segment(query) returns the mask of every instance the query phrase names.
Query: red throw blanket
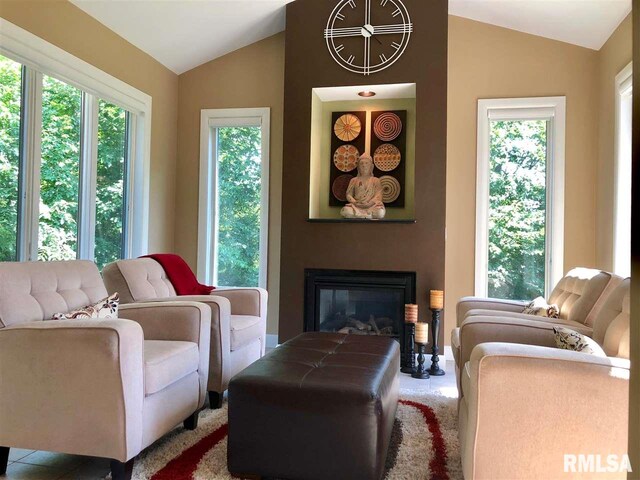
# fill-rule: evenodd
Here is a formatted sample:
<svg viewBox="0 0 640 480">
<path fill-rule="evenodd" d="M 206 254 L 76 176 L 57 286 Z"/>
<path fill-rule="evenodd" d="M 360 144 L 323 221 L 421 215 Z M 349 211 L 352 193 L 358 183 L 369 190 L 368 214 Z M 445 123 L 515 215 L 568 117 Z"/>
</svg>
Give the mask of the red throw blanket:
<svg viewBox="0 0 640 480">
<path fill-rule="evenodd" d="M 162 266 L 166 273 L 169 280 L 179 296 L 190 295 L 208 295 L 216 287 L 200 284 L 189 266 L 179 255 L 171 254 L 149 254 L 140 258 L 150 258 L 156 261 Z"/>
</svg>

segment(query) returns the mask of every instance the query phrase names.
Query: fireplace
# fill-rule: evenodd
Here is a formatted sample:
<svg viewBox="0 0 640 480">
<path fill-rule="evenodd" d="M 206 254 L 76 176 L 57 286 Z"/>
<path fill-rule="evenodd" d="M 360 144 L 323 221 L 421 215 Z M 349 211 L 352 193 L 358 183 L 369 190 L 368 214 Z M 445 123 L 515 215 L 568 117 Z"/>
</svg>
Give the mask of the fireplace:
<svg viewBox="0 0 640 480">
<path fill-rule="evenodd" d="M 404 352 L 404 304 L 415 303 L 415 292 L 416 276 L 415 272 L 403 272 L 312 269 L 305 269 L 304 330 L 335 332 L 360 335 L 384 335 L 398 339 Z"/>
</svg>

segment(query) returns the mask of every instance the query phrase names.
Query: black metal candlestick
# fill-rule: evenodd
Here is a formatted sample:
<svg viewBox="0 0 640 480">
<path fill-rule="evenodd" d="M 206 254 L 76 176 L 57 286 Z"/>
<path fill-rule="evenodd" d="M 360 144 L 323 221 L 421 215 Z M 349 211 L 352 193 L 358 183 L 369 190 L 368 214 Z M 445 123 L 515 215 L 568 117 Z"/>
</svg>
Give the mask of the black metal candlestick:
<svg viewBox="0 0 640 480">
<path fill-rule="evenodd" d="M 431 366 L 428 370 L 431 375 L 436 376 L 440 376 L 445 375 L 445 371 L 439 367 L 439 349 L 438 342 L 439 334 L 440 320 L 442 309 L 432 309 L 432 322 L 431 326 L 432 342 L 432 347 Z"/>
<path fill-rule="evenodd" d="M 401 372 L 410 374 L 415 371 L 415 352 L 414 348 L 415 342 L 414 343 L 415 333 L 415 323 L 407 322 L 405 325 L 404 346 L 404 350 L 402 359 Z"/>
<path fill-rule="evenodd" d="M 430 378 L 430 376 L 427 369 L 424 368 L 425 357 L 424 353 L 425 349 L 425 344 L 418 344 L 418 365 L 414 372 L 413 372 L 411 376 L 418 379 L 426 379 Z"/>
</svg>

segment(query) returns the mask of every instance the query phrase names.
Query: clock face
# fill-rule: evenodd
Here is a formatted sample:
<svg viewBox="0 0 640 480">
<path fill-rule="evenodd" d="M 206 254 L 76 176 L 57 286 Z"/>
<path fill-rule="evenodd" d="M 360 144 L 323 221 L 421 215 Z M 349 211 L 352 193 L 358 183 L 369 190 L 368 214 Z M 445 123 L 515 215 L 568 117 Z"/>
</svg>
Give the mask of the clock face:
<svg viewBox="0 0 640 480">
<path fill-rule="evenodd" d="M 408 11 L 400 0 L 340 0 L 330 15 L 324 34 L 329 51 L 336 62 L 349 71 L 365 75 L 378 72 L 387 68 L 397 61 L 404 52 L 408 44 L 413 28 Z"/>
</svg>

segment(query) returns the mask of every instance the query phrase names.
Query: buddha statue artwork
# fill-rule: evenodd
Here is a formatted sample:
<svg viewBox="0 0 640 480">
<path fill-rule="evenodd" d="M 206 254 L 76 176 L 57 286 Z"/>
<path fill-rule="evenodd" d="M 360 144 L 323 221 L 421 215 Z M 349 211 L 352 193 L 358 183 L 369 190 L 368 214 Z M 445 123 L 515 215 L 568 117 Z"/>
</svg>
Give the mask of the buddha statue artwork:
<svg viewBox="0 0 640 480">
<path fill-rule="evenodd" d="M 350 180 L 347 190 L 346 196 L 348 203 L 342 208 L 341 213 L 342 217 L 349 219 L 383 219 L 386 212 L 382 199 L 382 186 L 379 178 L 373 176 L 373 161 L 370 155 L 363 154 L 358 160 L 357 165 L 358 175 Z"/>
</svg>

